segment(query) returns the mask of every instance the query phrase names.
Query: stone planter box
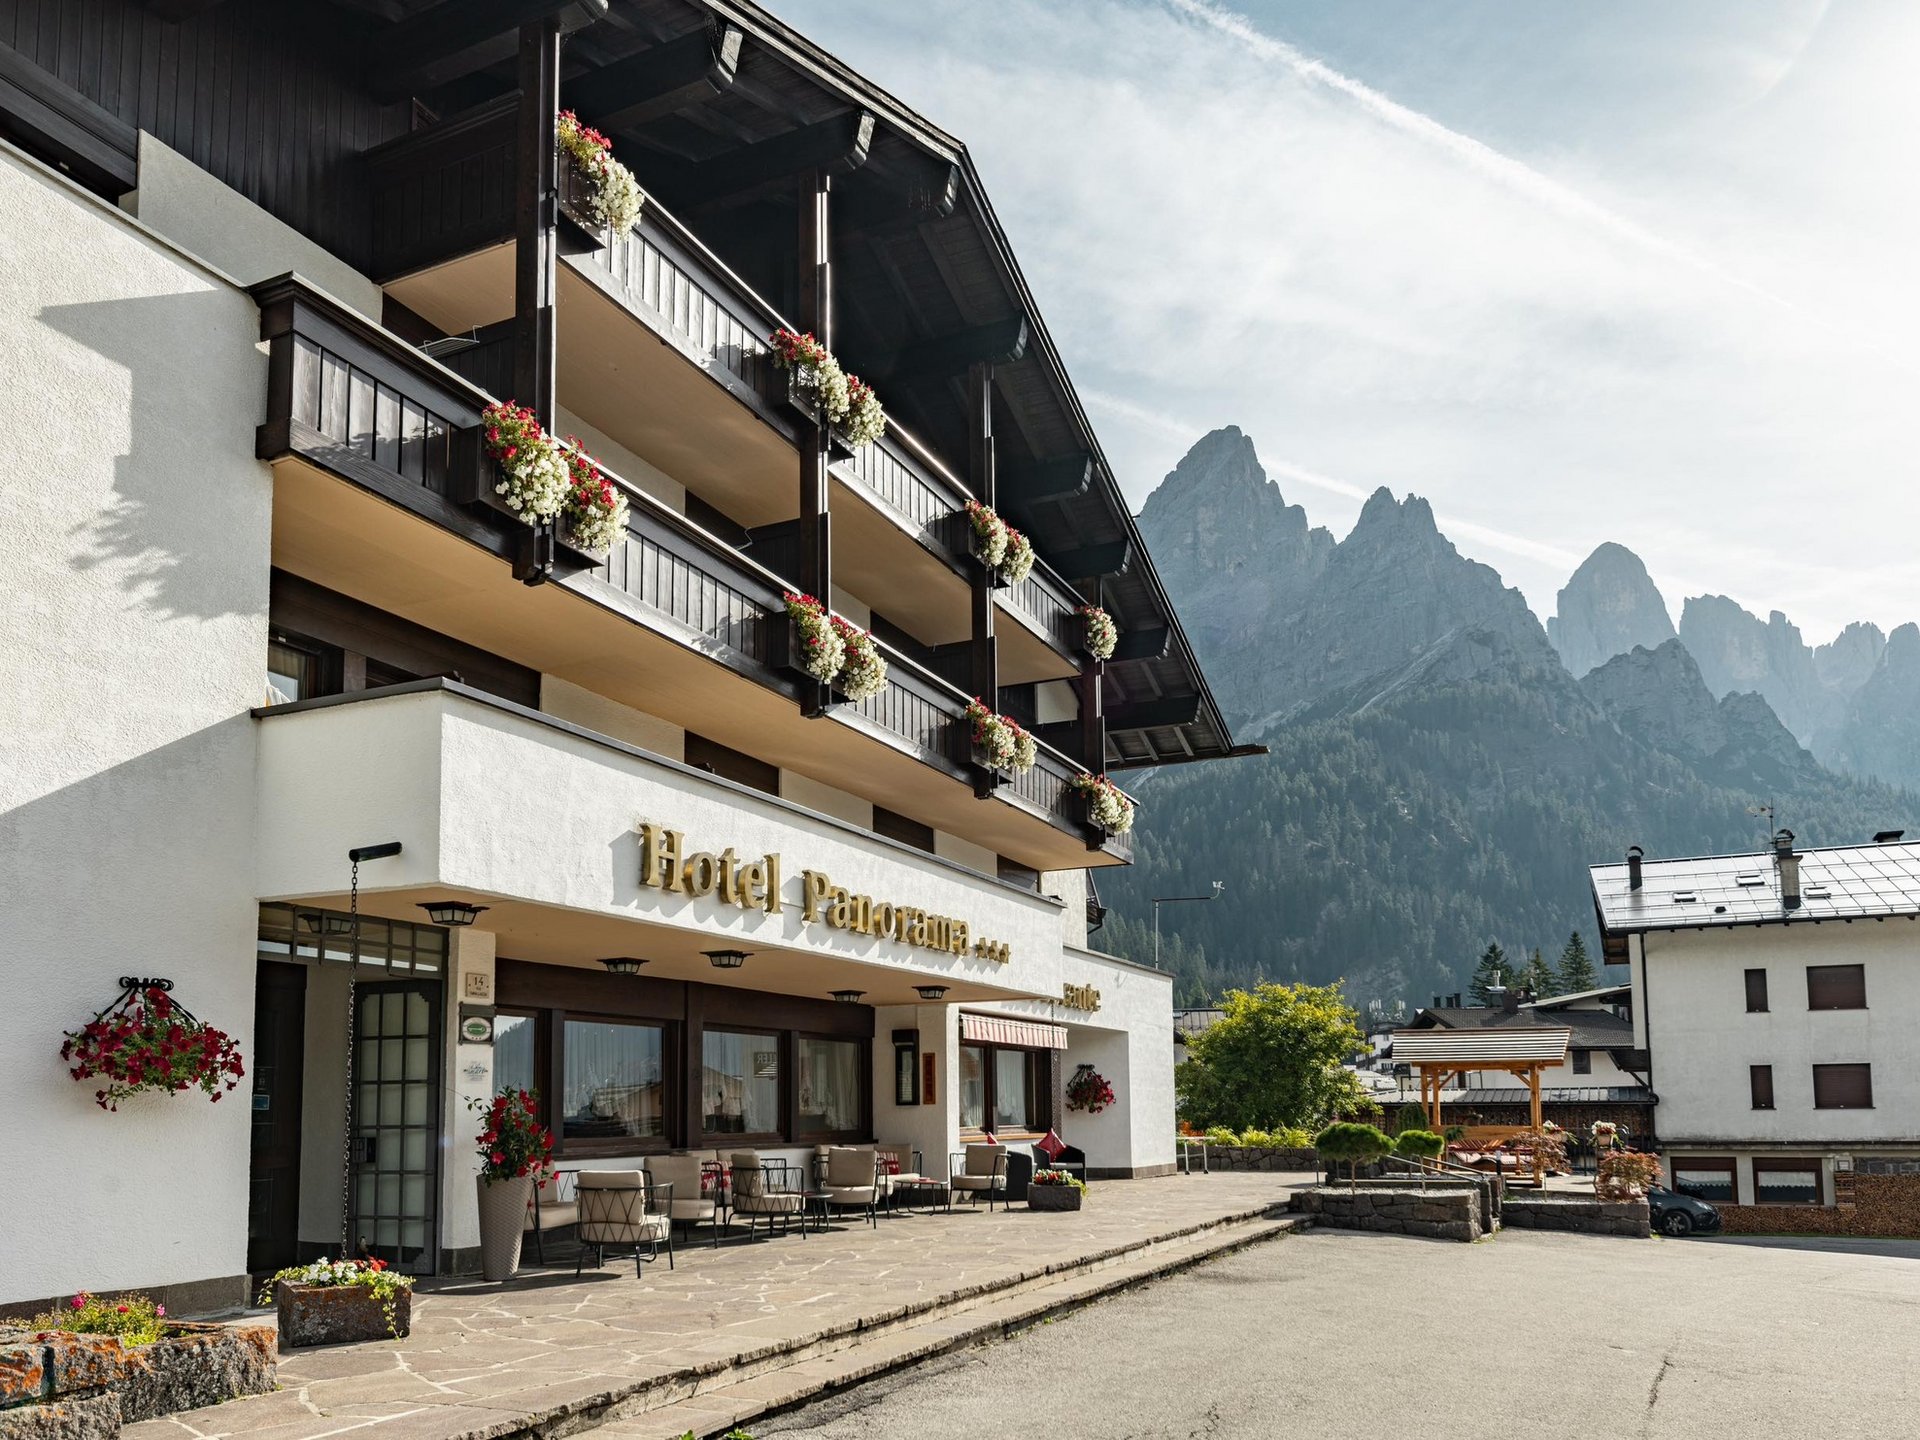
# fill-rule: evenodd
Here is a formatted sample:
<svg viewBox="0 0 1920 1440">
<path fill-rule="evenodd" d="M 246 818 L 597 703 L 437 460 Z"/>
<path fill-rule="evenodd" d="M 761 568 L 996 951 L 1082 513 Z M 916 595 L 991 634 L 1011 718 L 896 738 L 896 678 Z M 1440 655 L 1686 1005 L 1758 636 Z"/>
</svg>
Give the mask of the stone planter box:
<svg viewBox="0 0 1920 1440">
<path fill-rule="evenodd" d="M 85 1440 L 116 1435 L 120 1426 L 275 1389 L 274 1337 L 270 1327 L 181 1323 L 152 1345 L 125 1347 L 117 1337 L 0 1327 L 0 1436 L 7 1440 Z"/>
<path fill-rule="evenodd" d="M 1077 1187 L 1056 1185 L 1029 1185 L 1026 1198 L 1029 1210 L 1046 1211 L 1080 1211 L 1085 1193 Z"/>
<path fill-rule="evenodd" d="M 279 1342 L 282 1350 L 307 1346 L 385 1340 L 410 1334 L 410 1290 L 395 1297 L 391 1325 L 385 1305 L 363 1286 L 308 1286 L 278 1281 L 274 1290 L 279 1320 Z"/>
</svg>

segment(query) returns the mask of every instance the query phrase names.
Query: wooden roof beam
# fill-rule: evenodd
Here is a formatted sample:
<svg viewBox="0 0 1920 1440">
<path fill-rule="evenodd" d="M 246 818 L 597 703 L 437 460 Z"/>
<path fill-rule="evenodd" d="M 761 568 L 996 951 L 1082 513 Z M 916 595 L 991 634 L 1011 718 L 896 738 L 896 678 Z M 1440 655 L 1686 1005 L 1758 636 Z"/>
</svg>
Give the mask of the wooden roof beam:
<svg viewBox="0 0 1920 1440">
<path fill-rule="evenodd" d="M 693 165 L 674 194 L 683 206 L 697 206 L 744 199 L 770 185 L 816 169 L 832 174 L 847 174 L 865 164 L 873 140 L 875 117 L 868 111 L 852 111 L 840 116 L 741 147 Z"/>
<path fill-rule="evenodd" d="M 1195 693 L 1140 701 L 1115 707 L 1105 712 L 1109 732 L 1143 730 L 1192 724 L 1200 717 L 1201 697 Z"/>
<path fill-rule="evenodd" d="M 1050 564 L 1057 573 L 1070 579 L 1089 579 L 1125 573 L 1132 560 L 1132 541 L 1124 539 L 1049 556 Z"/>
<path fill-rule="evenodd" d="M 1024 315 L 1010 319 L 964 329 L 908 344 L 872 370 L 874 378 L 892 380 L 919 377 L 945 378 L 963 373 L 975 363 L 1010 363 L 1023 357 L 1030 333 Z"/>
<path fill-rule="evenodd" d="M 918 157 L 904 164 L 896 159 L 889 163 L 890 179 L 875 177 L 862 193 L 851 194 L 835 205 L 834 224 L 837 235 L 875 241 L 912 232 L 919 224 L 948 217 L 957 203 L 962 177 L 958 166 L 935 157 Z"/>
<path fill-rule="evenodd" d="M 600 67 L 564 84 L 563 93 L 568 104 L 604 131 L 625 130 L 678 111 L 728 90 L 737 75 L 744 38 L 741 28 L 724 23 L 716 35 L 703 29 Z"/>
<path fill-rule="evenodd" d="M 1026 505 L 1071 499 L 1087 492 L 1094 474 L 1094 462 L 1091 453 L 1083 452 L 1031 462 L 1023 465 L 1003 464 L 999 469 L 997 479 L 998 491 L 1011 503 Z"/>
<path fill-rule="evenodd" d="M 367 87 L 378 99 L 390 101 L 431 90 L 512 57 L 517 51 L 519 27 L 556 18 L 564 34 L 579 30 L 606 17 L 610 0 L 442 0 L 437 4 L 373 33 L 368 39 Z"/>
</svg>

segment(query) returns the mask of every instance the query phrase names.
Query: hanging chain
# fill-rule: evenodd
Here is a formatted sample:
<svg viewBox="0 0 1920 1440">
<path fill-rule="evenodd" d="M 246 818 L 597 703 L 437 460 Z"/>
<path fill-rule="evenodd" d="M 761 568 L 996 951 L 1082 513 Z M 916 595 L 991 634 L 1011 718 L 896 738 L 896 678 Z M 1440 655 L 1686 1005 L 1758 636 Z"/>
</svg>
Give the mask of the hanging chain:
<svg viewBox="0 0 1920 1440">
<path fill-rule="evenodd" d="M 342 1210 L 341 1221 L 341 1259 L 351 1258 L 355 1253 L 351 1241 L 353 1208 L 356 1045 L 356 988 L 361 936 L 357 897 L 359 860 L 352 862 L 350 897 L 351 935 L 349 970 L 346 1001 L 346 1043 Z M 325 927 L 323 922 L 320 944 L 323 961 L 326 947 Z"/>
</svg>

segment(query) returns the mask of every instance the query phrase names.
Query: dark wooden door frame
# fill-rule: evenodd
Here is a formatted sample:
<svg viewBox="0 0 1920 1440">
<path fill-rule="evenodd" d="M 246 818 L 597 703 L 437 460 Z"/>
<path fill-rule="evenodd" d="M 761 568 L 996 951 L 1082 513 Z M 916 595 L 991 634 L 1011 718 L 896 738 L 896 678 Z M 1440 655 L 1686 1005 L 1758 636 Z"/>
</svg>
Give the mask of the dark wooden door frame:
<svg viewBox="0 0 1920 1440">
<path fill-rule="evenodd" d="M 251 1273 L 262 1273 L 297 1263 L 301 1160 L 301 1115 L 303 1098 L 306 966 L 262 959 L 257 963 L 253 1055 L 252 1122 L 250 1142 L 247 1266 Z"/>
</svg>

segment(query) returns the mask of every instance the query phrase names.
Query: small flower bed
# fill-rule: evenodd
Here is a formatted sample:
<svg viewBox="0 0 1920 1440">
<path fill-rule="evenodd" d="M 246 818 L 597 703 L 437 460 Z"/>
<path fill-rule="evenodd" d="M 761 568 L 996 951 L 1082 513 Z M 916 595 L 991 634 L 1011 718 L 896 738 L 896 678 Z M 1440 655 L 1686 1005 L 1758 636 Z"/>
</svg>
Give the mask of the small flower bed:
<svg viewBox="0 0 1920 1440">
<path fill-rule="evenodd" d="M 1097 660 L 1104 661 L 1111 658 L 1117 646 L 1119 632 L 1109 613 L 1099 606 L 1084 605 L 1077 608 L 1076 613 L 1081 617 L 1083 628 L 1082 644 L 1088 654 Z"/>
<path fill-rule="evenodd" d="M 1037 741 L 1010 717 L 993 712 L 977 697 L 968 706 L 965 714 L 970 727 L 972 742 L 982 763 L 991 769 L 1023 774 L 1031 770 L 1037 761 Z"/>
<path fill-rule="evenodd" d="M 483 433 L 488 454 L 500 469 L 500 479 L 494 488 L 508 508 L 531 526 L 554 519 L 568 503 L 573 480 L 562 451 L 546 433 L 531 409 L 498 401 L 483 412 Z"/>
<path fill-rule="evenodd" d="M 342 1258 L 337 1260 L 321 1259 L 306 1265 L 282 1269 L 270 1277 L 263 1286 L 258 1303 L 265 1305 L 274 1303 L 276 1287 L 281 1283 L 318 1288 L 355 1287 L 366 1290 L 381 1306 L 391 1334 L 397 1333 L 397 1307 L 401 1296 L 410 1294 L 415 1282 L 413 1277 L 390 1270 L 382 1259 L 356 1260 Z"/>
<path fill-rule="evenodd" d="M 569 437 L 563 455 L 569 478 L 569 488 L 562 516 L 568 527 L 573 543 L 584 551 L 608 551 L 625 536 L 629 513 L 628 500 L 600 470 L 595 461 L 573 437 Z"/>
<path fill-rule="evenodd" d="M 146 1090 L 178 1094 L 197 1087 L 217 1103 L 223 1094 L 236 1088 L 245 1071 L 239 1047 L 228 1034 L 195 1018 L 157 985 L 126 990 L 118 1001 L 75 1032 L 68 1032 L 60 1053 L 74 1081 L 106 1080 L 106 1087 L 96 1090 L 95 1101 L 102 1109 L 117 1110 L 117 1101 Z"/>
<path fill-rule="evenodd" d="M 557 134 L 559 148 L 586 181 L 591 193 L 589 202 L 595 217 L 616 233 L 624 233 L 639 219 L 643 202 L 642 192 L 632 171 L 613 158 L 609 138 L 581 122 L 571 110 L 558 113 Z"/>
<path fill-rule="evenodd" d="M 481 1178 L 493 1182 L 537 1174 L 537 1185 L 545 1186 L 553 1143 L 551 1134 L 536 1118 L 532 1092 L 508 1089 L 494 1096 L 491 1101 L 470 1101 L 470 1108 L 485 1108 L 484 1122 L 477 1138 Z"/>
<path fill-rule="evenodd" d="M 1008 585 L 1017 585 L 1026 579 L 1031 572 L 1035 562 L 1035 552 L 1031 543 L 1023 532 L 1008 526 L 1008 544 L 1005 557 L 998 568 L 1001 579 Z"/>
<path fill-rule="evenodd" d="M 1135 809 L 1133 801 L 1116 785 L 1106 777 L 1083 772 L 1070 781 L 1072 788 L 1088 797 L 1090 813 L 1093 823 L 1110 834 L 1116 835 L 1128 833 L 1134 824 Z"/>
<path fill-rule="evenodd" d="M 775 365 L 791 373 L 797 386 L 810 392 L 823 418 L 852 448 L 860 448 L 884 436 L 888 420 L 873 388 L 855 376 L 849 376 L 824 345 L 811 334 L 780 329 L 769 338 Z"/>
<path fill-rule="evenodd" d="M 1084 1191 L 1086 1187 L 1083 1181 L 1065 1170 L 1048 1168 L 1035 1171 L 1029 1183 L 1033 1186 L 1044 1187 L 1070 1188 Z"/>
<path fill-rule="evenodd" d="M 843 648 L 844 659 L 835 682 L 847 699 L 856 702 L 865 700 L 881 693 L 886 688 L 888 668 L 871 634 L 839 616 L 830 616 L 830 623 Z"/>
<path fill-rule="evenodd" d="M 1068 1082 L 1065 1091 L 1068 1110 L 1096 1114 L 1115 1103 L 1115 1093 L 1111 1084 L 1098 1071 L 1089 1068 L 1077 1070 Z"/>
<path fill-rule="evenodd" d="M 65 1307 L 37 1315 L 25 1323 L 38 1330 L 117 1336 L 124 1346 L 152 1345 L 167 1334 L 166 1307 L 141 1294 L 125 1294 L 110 1299 L 82 1291 L 73 1295 Z"/>
<path fill-rule="evenodd" d="M 998 568 L 1005 559 L 1010 542 L 1011 529 L 991 508 L 976 501 L 969 501 L 965 507 L 967 519 L 972 532 L 974 554 L 988 568 Z"/>
<path fill-rule="evenodd" d="M 844 639 L 819 601 L 812 596 L 795 592 L 786 592 L 783 596 L 787 613 L 793 623 L 801 651 L 793 660 L 803 672 L 816 680 L 830 683 L 840 674 L 846 663 L 846 647 Z"/>
</svg>

